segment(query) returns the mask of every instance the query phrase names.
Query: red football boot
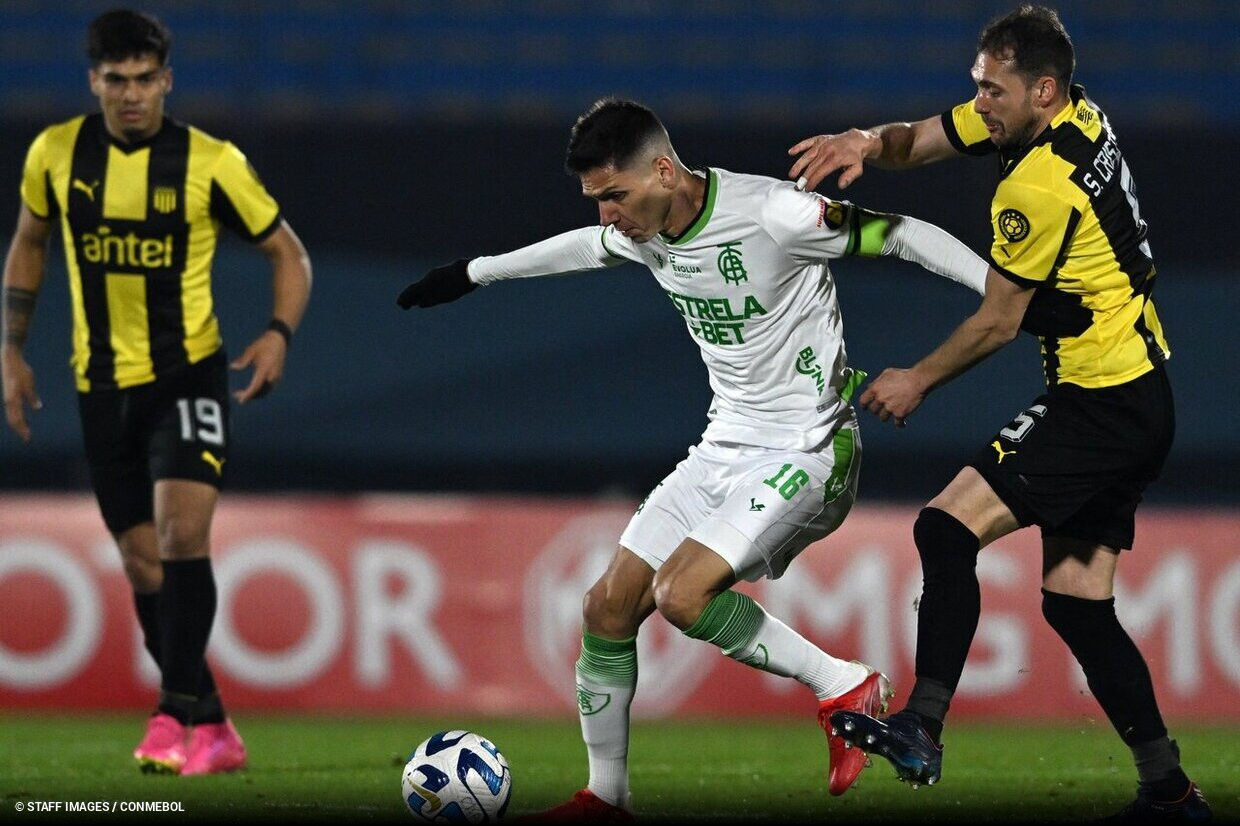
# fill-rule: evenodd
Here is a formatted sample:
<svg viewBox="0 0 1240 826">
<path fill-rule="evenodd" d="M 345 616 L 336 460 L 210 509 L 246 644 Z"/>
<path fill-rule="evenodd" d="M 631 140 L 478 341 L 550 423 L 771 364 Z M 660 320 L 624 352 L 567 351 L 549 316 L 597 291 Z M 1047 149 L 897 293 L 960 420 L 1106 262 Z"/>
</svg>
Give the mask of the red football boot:
<svg viewBox="0 0 1240 826">
<path fill-rule="evenodd" d="M 818 713 L 818 722 L 827 734 L 829 750 L 829 791 L 831 795 L 841 795 L 851 787 L 868 761 L 866 752 L 859 748 L 851 748 L 831 727 L 830 714 L 840 711 L 856 711 L 875 717 L 885 712 L 894 690 L 886 676 L 859 662 L 867 669 L 868 675 L 858 686 L 838 697 L 822 701 Z"/>
<path fill-rule="evenodd" d="M 584 789 L 575 793 L 569 801 L 542 812 L 516 818 L 516 823 L 574 823 L 579 822 L 602 823 L 613 823 L 632 822 L 635 816 L 625 809 L 605 802 L 588 789 Z"/>
</svg>

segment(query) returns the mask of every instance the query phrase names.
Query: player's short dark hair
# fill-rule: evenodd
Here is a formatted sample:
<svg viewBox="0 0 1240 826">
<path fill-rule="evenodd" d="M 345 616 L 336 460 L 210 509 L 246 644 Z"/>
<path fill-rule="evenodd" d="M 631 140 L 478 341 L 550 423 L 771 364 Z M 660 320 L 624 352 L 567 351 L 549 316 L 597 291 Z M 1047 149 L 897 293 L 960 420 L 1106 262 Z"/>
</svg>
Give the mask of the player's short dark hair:
<svg viewBox="0 0 1240 826">
<path fill-rule="evenodd" d="M 154 54 L 161 66 L 166 65 L 171 45 L 171 35 L 167 27 L 153 15 L 128 9 L 113 9 L 98 16 L 89 25 L 87 37 L 87 55 L 93 67 L 104 61 L 114 62 Z"/>
<path fill-rule="evenodd" d="M 1043 76 L 1054 76 L 1066 92 L 1070 84 L 1075 67 L 1074 49 L 1070 38 L 1056 11 L 1047 7 L 1024 4 L 1013 12 L 993 20 L 980 32 L 977 49 L 999 59 L 1010 57 L 1014 60 L 1013 68 L 1029 83 Z"/>
<path fill-rule="evenodd" d="M 624 169 L 634 161 L 642 148 L 655 139 L 666 140 L 667 134 L 664 126 L 652 110 L 634 101 L 608 97 L 595 101 L 577 120 L 572 128 L 565 164 L 569 173 L 579 175 L 591 170 L 611 165 L 618 169 Z"/>
</svg>

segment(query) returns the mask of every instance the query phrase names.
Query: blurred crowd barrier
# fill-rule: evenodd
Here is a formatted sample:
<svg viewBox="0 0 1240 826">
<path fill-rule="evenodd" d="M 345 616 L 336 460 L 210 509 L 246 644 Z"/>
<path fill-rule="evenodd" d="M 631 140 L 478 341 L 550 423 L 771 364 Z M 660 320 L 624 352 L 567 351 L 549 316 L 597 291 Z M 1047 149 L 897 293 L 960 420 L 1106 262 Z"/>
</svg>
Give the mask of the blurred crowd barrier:
<svg viewBox="0 0 1240 826">
<path fill-rule="evenodd" d="M 235 710 L 310 710 L 571 716 L 576 702 L 574 664 L 579 652 L 581 598 L 609 558 L 636 501 L 365 495 L 353 497 L 227 497 L 220 507 L 212 545 L 220 599 L 209 658 L 228 707 Z M 143 647 L 119 558 L 88 496 L 6 496 L 0 505 L 0 703 L 4 708 L 141 709 L 152 706 L 158 677 Z M 1118 614 L 1147 657 L 1165 716 L 1207 722 L 1240 721 L 1240 561 L 1233 552 L 1240 511 L 1150 508 L 1139 513 L 1136 548 L 1124 554 L 1116 589 Z M 887 672 L 903 699 L 911 686 L 920 570 L 911 537 L 915 507 L 858 506 L 835 535 L 807 549 L 780 581 L 741 585 L 770 611 L 836 656 L 861 659 Z M 1077 720 L 1107 726 L 1069 652 L 1040 617 L 1040 537 L 1028 529 L 999 542 L 980 556 L 983 617 L 953 708 L 953 716 Z M 804 687 L 733 662 L 708 645 L 684 637 L 656 614 L 639 636 L 640 682 L 634 713 L 651 717 L 683 712 L 710 715 L 811 714 L 816 704 Z"/>
</svg>

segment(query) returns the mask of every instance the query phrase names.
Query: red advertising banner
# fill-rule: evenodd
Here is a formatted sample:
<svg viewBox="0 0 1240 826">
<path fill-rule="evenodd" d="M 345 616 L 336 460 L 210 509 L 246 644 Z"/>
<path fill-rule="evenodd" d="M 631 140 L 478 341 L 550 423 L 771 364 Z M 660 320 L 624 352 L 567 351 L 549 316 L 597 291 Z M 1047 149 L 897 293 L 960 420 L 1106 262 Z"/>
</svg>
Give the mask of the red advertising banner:
<svg viewBox="0 0 1240 826">
<path fill-rule="evenodd" d="M 636 502 L 426 496 L 254 497 L 228 495 L 221 502 L 212 539 L 219 605 L 209 658 L 229 708 L 572 715 L 575 707 L 573 666 L 579 651 L 582 596 L 604 567 Z M 0 504 L 0 703 L 5 708 L 147 708 L 152 702 L 158 678 L 141 642 L 118 554 L 89 496 L 6 496 Z M 1165 716 L 1240 720 L 1240 558 L 1234 553 L 1240 511 L 1147 509 L 1139 513 L 1137 547 L 1122 558 L 1117 586 L 1119 616 L 1148 659 Z M 916 507 L 858 506 L 834 535 L 806 550 L 782 579 L 740 586 L 769 610 L 835 656 L 869 662 L 893 678 L 900 701 L 911 686 L 920 567 L 910 534 Z M 1070 719 L 1101 715 L 1076 664 L 1040 615 L 1040 538 L 1028 529 L 988 547 L 979 560 L 984 612 L 952 715 Z M 711 646 L 685 637 L 655 615 L 639 636 L 640 683 L 634 710 L 638 715 L 808 713 L 815 705 L 805 686 L 736 664 Z"/>
</svg>

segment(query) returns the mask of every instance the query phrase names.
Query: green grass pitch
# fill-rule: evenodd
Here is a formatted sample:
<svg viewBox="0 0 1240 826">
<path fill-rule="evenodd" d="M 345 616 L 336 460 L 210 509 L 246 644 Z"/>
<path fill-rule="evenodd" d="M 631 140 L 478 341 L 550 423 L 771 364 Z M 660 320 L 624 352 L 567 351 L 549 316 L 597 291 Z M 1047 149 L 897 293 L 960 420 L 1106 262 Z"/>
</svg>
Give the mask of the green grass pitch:
<svg viewBox="0 0 1240 826">
<path fill-rule="evenodd" d="M 248 822 L 254 821 L 413 822 L 400 799 L 399 781 L 405 757 L 421 739 L 445 728 L 469 728 L 495 741 L 510 763 L 515 783 L 508 819 L 562 802 L 586 782 L 585 754 L 575 719 L 539 720 L 264 715 L 244 713 L 234 718 L 249 747 L 250 767 L 236 775 L 186 778 L 139 774 L 130 754 L 142 728 L 141 714 L 24 714 L 0 712 L 0 823 L 98 820 Z M 1133 797 L 1136 778 L 1128 751 L 1104 721 L 1086 720 L 1077 725 L 958 724 L 947 728 L 943 781 L 917 790 L 895 781 L 891 766 L 878 758 L 846 795 L 831 798 L 826 791 L 826 740 L 809 715 L 803 720 L 778 719 L 638 721 L 634 727 L 630 757 L 633 797 L 641 820 L 684 822 L 834 822 L 1085 821 L 1114 812 Z M 1221 822 L 1240 820 L 1240 726 L 1217 729 L 1174 725 L 1188 772 L 1201 785 Z M 30 811 L 32 802 L 163 801 L 179 803 L 184 813 L 97 814 Z"/>
</svg>

